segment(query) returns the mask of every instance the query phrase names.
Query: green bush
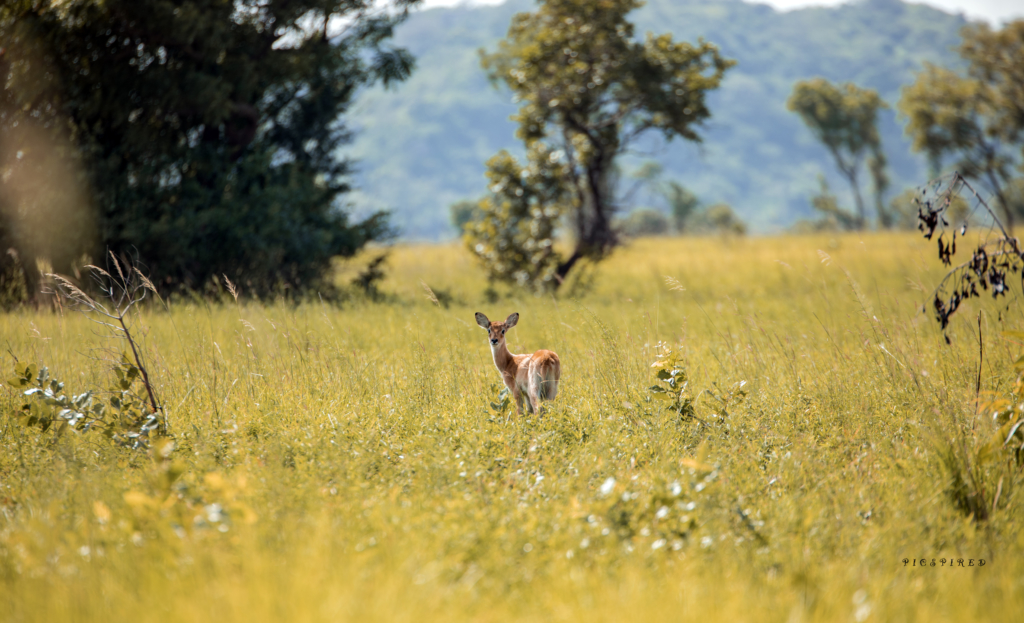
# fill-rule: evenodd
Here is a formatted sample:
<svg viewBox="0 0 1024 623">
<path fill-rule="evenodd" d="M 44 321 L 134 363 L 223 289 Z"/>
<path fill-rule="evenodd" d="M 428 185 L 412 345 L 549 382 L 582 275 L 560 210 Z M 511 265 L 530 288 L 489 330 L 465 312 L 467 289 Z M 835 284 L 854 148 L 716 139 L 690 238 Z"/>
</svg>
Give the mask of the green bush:
<svg viewBox="0 0 1024 623">
<path fill-rule="evenodd" d="M 670 220 L 662 211 L 647 208 L 632 211 L 620 224 L 622 233 L 634 237 L 664 235 L 670 232 Z"/>
<path fill-rule="evenodd" d="M 746 224 L 738 217 L 730 206 L 724 203 L 717 203 L 692 215 L 687 224 L 687 230 L 694 233 L 713 233 L 737 235 L 741 236 L 746 234 Z"/>
<path fill-rule="evenodd" d="M 386 43 L 411 0 L 396 0 L 396 10 L 367 15 L 360 4 L 340 0 L 254 3 L 213 0 L 143 3 L 132 0 L 72 0 L 64 2 L 9 2 L 0 7 L 0 76 L 6 85 L 0 93 L 0 130 L 6 140 L 0 157 L 0 241 L 15 248 L 21 256 L 31 296 L 37 289 L 36 259 L 46 259 L 58 273 L 70 274 L 82 254 L 102 258 L 106 250 L 140 259 L 156 286 L 173 290 L 199 290 L 224 274 L 255 295 L 326 287 L 332 256 L 351 256 L 366 243 L 390 235 L 386 215 L 379 213 L 357 222 L 349 218 L 343 198 L 349 189 L 350 164 L 337 152 L 351 137 L 342 120 L 360 86 L 403 80 L 412 69 L 412 57 Z M 340 35 L 329 35 L 326 23 L 347 23 Z M 5 152 L 51 156 L 5 159 Z M 326 27 L 309 28 L 314 14 Z"/>
</svg>

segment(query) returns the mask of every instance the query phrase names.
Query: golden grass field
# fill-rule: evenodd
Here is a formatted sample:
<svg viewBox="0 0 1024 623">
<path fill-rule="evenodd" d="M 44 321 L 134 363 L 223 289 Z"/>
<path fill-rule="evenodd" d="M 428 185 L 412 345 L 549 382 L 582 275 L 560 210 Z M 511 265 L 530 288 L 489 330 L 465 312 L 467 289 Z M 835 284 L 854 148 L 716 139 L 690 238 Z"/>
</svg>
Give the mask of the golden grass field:
<svg viewBox="0 0 1024 623">
<path fill-rule="evenodd" d="M 982 397 L 1008 391 L 1023 344 L 1001 333 L 1022 328 L 1020 299 L 974 301 L 956 314 L 947 346 L 931 313 L 921 313 L 943 272 L 932 244 L 910 234 L 638 240 L 597 268 L 591 290 L 551 299 L 513 293 L 487 303 L 484 277 L 461 246 L 399 246 L 391 254 L 383 302 L 269 303 L 180 301 L 144 308 L 135 325 L 174 441 L 148 453 L 116 446 L 97 433 L 39 433 L 12 416 L 24 400 L 16 389 L 3 389 L 0 425 L 0 621 L 291 621 L 1013 621 L 1024 609 L 1024 536 L 1020 469 L 998 460 L 981 471 L 981 483 L 1001 496 L 987 521 L 975 521 L 956 508 L 949 493 L 953 476 L 942 456 L 970 457 L 994 432 L 990 416 L 976 413 L 980 312 L 983 342 Z M 80 314 L 25 311 L 0 316 L 5 372 L 18 360 L 47 366 L 73 393 L 110 385 L 105 350 L 125 348 Z M 483 331 L 472 321 L 475 310 L 497 319 L 517 310 L 522 317 L 508 339 L 513 353 L 552 348 L 563 361 L 559 397 L 542 417 L 497 414 L 490 405 L 501 387 Z M 669 411 L 648 391 L 666 348 L 686 367 L 698 422 Z"/>
</svg>

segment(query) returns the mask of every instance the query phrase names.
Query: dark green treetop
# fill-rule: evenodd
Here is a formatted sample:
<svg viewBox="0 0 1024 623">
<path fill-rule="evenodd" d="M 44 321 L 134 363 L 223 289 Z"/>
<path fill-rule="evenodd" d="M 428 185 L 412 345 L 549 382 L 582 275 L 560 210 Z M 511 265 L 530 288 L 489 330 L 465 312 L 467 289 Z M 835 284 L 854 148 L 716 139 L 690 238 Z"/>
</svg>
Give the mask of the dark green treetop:
<svg viewBox="0 0 1024 623">
<path fill-rule="evenodd" d="M 341 118 L 360 86 L 405 79 L 413 64 L 407 52 L 386 45 L 394 27 L 416 0 L 397 0 L 385 7 L 367 0 L 9 0 L 0 9 L 0 75 L 5 83 L 0 98 L 0 141 L 7 141 L 6 153 L 26 151 L 19 128 L 33 126 L 35 136 L 62 147 L 62 158 L 82 174 L 83 197 L 77 213 L 95 224 L 95 237 L 76 236 L 74 230 L 54 236 L 75 241 L 65 252 L 24 244 L 25 237 L 15 235 L 30 205 L 0 191 L 3 242 L 19 251 L 26 266 L 34 266 L 33 255 L 48 256 L 57 270 L 68 270 L 68 257 L 112 251 L 137 257 L 159 286 L 195 289 L 221 273 L 261 294 L 280 286 L 306 288 L 320 283 L 332 256 L 352 254 L 368 241 L 389 233 L 383 213 L 355 223 L 349 220 L 341 202 L 351 165 L 336 155 L 350 135 Z M 18 158 L 1 161 L 0 185 L 22 177 Z M 40 178 L 37 187 L 61 182 Z"/>
</svg>

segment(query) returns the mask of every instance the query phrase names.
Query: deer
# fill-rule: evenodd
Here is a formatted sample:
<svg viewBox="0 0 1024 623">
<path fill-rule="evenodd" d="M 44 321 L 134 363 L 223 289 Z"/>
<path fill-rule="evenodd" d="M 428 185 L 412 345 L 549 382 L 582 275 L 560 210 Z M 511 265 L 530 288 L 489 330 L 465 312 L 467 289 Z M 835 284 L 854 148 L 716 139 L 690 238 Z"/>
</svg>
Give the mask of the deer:
<svg viewBox="0 0 1024 623">
<path fill-rule="evenodd" d="M 557 394 L 560 374 L 560 360 L 555 352 L 548 350 L 539 350 L 531 354 L 512 354 L 508 349 L 505 337 L 506 332 L 518 323 L 519 313 L 513 313 L 503 322 L 492 322 L 484 314 L 477 312 L 475 318 L 478 325 L 487 331 L 494 363 L 501 375 L 502 380 L 516 401 L 518 415 L 522 416 L 522 409 L 525 395 L 528 411 L 539 414 L 542 400 L 554 400 Z"/>
</svg>

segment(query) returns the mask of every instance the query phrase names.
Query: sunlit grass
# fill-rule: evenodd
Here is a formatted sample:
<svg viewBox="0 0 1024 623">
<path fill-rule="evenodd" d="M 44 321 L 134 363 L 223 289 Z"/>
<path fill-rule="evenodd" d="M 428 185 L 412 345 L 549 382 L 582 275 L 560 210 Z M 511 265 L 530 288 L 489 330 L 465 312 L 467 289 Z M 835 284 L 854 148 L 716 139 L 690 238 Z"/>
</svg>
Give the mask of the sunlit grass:
<svg viewBox="0 0 1024 623">
<path fill-rule="evenodd" d="M 177 447 L 168 462 L 114 446 L 99 436 L 38 434 L 6 416 L 20 405 L 18 393 L 6 389 L 0 431 L 0 613 L 3 621 L 557 620 L 1011 620 L 1024 607 L 1024 532 L 1019 527 L 1020 493 L 1006 482 L 1005 505 L 980 525 L 965 517 L 949 501 L 938 451 L 961 434 L 991 434 L 991 422 L 975 415 L 979 312 L 984 346 L 982 390 L 1005 391 L 1021 347 L 999 333 L 1022 326 L 1018 300 L 965 307 L 955 319 L 947 346 L 930 313 L 921 312 L 942 272 L 930 244 L 911 234 L 761 238 L 638 240 L 595 269 L 593 289 L 553 299 L 510 292 L 491 304 L 483 275 L 459 246 L 401 246 L 392 251 L 382 302 L 252 304 L 173 303 L 143 312 L 140 333 Z M 101 348 L 118 347 L 80 315 L 22 312 L 0 316 L 0 332 L 11 356 L 48 366 L 74 393 L 106 385 Z M 501 385 L 473 311 L 500 318 L 516 310 L 522 318 L 508 340 L 513 353 L 550 348 L 563 360 L 559 397 L 544 418 L 515 418 L 490 409 Z M 646 389 L 655 382 L 650 367 L 666 345 L 684 356 L 701 425 L 662 410 Z M 945 566 L 904 567 L 904 558 L 947 559 Z M 169 468 L 183 473 L 169 490 L 159 483 Z M 951 557 L 976 566 L 949 568 Z M 726 409 L 714 397 L 734 393 Z"/>
</svg>

